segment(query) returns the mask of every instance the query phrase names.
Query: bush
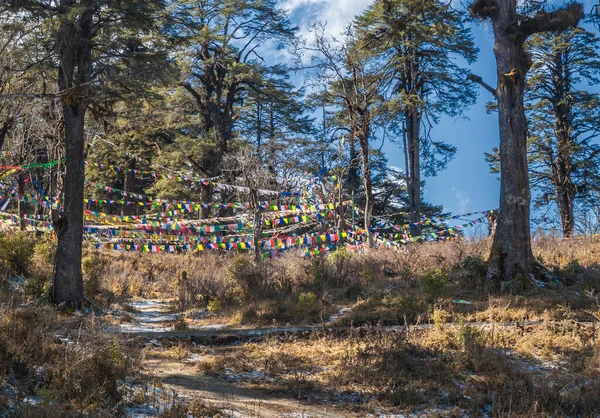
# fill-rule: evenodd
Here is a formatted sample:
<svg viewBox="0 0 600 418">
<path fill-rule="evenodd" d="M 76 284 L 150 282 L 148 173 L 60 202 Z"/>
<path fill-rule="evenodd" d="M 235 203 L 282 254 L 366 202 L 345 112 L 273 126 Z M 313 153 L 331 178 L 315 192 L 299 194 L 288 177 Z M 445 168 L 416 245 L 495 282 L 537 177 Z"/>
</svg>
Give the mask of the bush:
<svg viewBox="0 0 600 418">
<path fill-rule="evenodd" d="M 298 302 L 298 307 L 301 311 L 306 313 L 312 311 L 315 305 L 317 298 L 315 294 L 311 292 L 307 292 L 309 293 L 303 293 L 299 295 Z"/>
<path fill-rule="evenodd" d="M 4 236 L 0 237 L 0 262 L 9 266 L 15 274 L 22 275 L 28 274 L 30 269 L 35 247 L 34 241 L 31 235 L 25 232 L 21 232 L 10 236 Z"/>
<path fill-rule="evenodd" d="M 222 310 L 222 306 L 221 302 L 217 299 L 213 299 L 208 302 L 207 307 L 208 312 L 213 313 L 217 313 L 221 311 Z"/>
<path fill-rule="evenodd" d="M 434 269 L 432 270 L 428 270 L 424 275 L 420 277 L 419 281 L 419 285 L 425 294 L 427 299 L 430 301 L 434 301 L 442 297 L 445 292 L 448 281 L 448 275 L 441 269 Z"/>
<path fill-rule="evenodd" d="M 87 256 L 82 259 L 82 270 L 85 279 L 84 286 L 85 293 L 90 296 L 96 295 L 100 289 L 101 278 L 105 269 L 105 265 L 100 254 L 94 251 L 91 255 Z"/>
<path fill-rule="evenodd" d="M 40 397 L 46 402 L 50 402 L 59 409 L 61 405 L 72 406 L 80 410 L 95 411 L 101 408 L 106 410 L 117 406 L 122 398 L 119 389 L 120 382 L 135 372 L 138 358 L 133 351 L 126 350 L 116 337 L 103 334 L 93 321 L 72 320 L 66 317 L 62 317 L 50 308 L 29 307 L 6 312 L 0 319 L 0 370 L 3 365 L 11 367 L 13 373 L 29 377 L 25 390 Z"/>
<path fill-rule="evenodd" d="M 239 302 L 251 300 L 252 295 L 262 290 L 262 275 L 260 270 L 260 266 L 256 266 L 248 256 L 238 255 L 233 260 L 227 270 L 227 274 L 234 286 L 232 290 L 233 299 L 242 298 Z"/>
<path fill-rule="evenodd" d="M 471 256 L 467 256 L 459 263 L 459 269 L 463 270 L 466 274 L 469 279 L 474 280 L 478 280 L 485 277 L 487 270 L 487 266 L 484 260 L 479 257 Z"/>
</svg>

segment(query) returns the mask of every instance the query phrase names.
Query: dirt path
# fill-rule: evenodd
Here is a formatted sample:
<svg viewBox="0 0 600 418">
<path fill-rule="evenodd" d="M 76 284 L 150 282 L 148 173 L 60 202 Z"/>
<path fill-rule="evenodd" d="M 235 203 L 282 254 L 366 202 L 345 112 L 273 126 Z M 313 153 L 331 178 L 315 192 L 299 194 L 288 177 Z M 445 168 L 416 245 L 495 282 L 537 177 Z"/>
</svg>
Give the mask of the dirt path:
<svg viewBox="0 0 600 418">
<path fill-rule="evenodd" d="M 146 361 L 144 365 L 144 372 L 160 380 L 165 388 L 172 391 L 189 400 L 200 399 L 221 409 L 225 414 L 235 417 L 263 417 L 267 418 L 284 417 L 310 418 L 315 417 L 333 418 L 340 417 L 355 417 L 359 415 L 324 405 L 308 405 L 291 398 L 266 394 L 261 391 L 241 386 L 240 384 L 222 379 L 201 375 L 193 364 L 172 360 L 152 359 Z"/>
</svg>

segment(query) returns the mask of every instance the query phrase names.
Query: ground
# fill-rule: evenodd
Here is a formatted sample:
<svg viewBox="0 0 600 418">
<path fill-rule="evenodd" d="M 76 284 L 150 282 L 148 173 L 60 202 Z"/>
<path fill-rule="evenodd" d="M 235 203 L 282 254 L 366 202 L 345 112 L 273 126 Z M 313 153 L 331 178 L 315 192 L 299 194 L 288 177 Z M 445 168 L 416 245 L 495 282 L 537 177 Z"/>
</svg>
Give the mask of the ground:
<svg viewBox="0 0 600 418">
<path fill-rule="evenodd" d="M 291 256 L 254 265 L 248 257 L 212 254 L 195 256 L 87 253 L 84 263 L 87 300 L 80 312 L 62 312 L 51 307 L 46 296 L 51 252 L 34 249 L 31 263 L 19 274 L 9 270 L 0 290 L 0 416 L 47 417 L 93 416 L 106 417 L 302 416 L 445 417 L 482 416 L 594 417 L 600 409 L 600 344 L 598 328 L 600 298 L 599 241 L 536 240 L 536 257 L 548 267 L 543 278 L 520 277 L 495 285 L 484 278 L 488 241 L 416 245 L 405 252 L 375 251 L 368 254 L 336 253 L 328 257 L 308 258 Z"/>
</svg>

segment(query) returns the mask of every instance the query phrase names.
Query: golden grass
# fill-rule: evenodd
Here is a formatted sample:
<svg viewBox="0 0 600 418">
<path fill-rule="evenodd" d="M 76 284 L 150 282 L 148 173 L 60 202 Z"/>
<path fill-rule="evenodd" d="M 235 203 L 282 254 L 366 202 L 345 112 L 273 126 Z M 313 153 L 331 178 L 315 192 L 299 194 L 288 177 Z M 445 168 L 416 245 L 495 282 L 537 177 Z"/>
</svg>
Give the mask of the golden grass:
<svg viewBox="0 0 600 418">
<path fill-rule="evenodd" d="M 327 334 L 307 339 L 269 339 L 263 342 L 223 348 L 203 353 L 203 360 L 198 367 L 199 373 L 219 375 L 237 379 L 249 386 L 269 391 L 280 391 L 313 402 L 343 401 L 345 405 L 369 411 L 377 408 L 397 412 L 409 412 L 425 408 L 436 409 L 439 405 L 452 404 L 456 414 L 478 414 L 487 409 L 492 416 L 559 416 L 576 413 L 586 416 L 600 409 L 600 400 L 589 388 L 600 389 L 598 333 L 589 327 L 579 329 L 570 322 L 558 326 L 549 324 L 525 329 L 499 327 L 482 329 L 466 326 L 402 332 L 383 332 L 376 330 L 357 330 L 349 335 Z"/>
</svg>

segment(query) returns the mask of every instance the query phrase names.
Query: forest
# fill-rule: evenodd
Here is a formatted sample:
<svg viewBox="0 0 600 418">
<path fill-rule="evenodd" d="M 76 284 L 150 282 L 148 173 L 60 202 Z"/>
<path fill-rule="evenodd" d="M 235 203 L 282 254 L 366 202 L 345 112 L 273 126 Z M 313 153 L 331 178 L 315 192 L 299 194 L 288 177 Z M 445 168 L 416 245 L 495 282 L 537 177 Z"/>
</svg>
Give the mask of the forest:
<svg viewBox="0 0 600 418">
<path fill-rule="evenodd" d="M 0 417 L 293 417 L 598 416 L 600 381 L 600 169 L 600 4 L 527 0 L 476 0 L 467 4 L 437 0 L 369 0 L 338 29 L 325 19 L 325 10 L 355 10 L 354 1 L 270 0 L 5 0 L 0 3 Z M 455 120 L 487 130 L 495 145 L 484 154 L 468 154 L 496 177 L 499 190 L 492 207 L 459 206 L 431 192 L 429 181 L 446 176 L 453 185 L 449 168 L 463 150 L 446 127 Z M 474 120 L 469 112 L 485 103 L 486 120 Z"/>
</svg>

